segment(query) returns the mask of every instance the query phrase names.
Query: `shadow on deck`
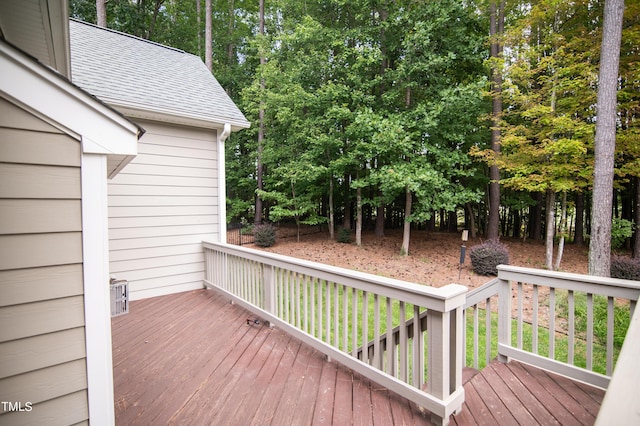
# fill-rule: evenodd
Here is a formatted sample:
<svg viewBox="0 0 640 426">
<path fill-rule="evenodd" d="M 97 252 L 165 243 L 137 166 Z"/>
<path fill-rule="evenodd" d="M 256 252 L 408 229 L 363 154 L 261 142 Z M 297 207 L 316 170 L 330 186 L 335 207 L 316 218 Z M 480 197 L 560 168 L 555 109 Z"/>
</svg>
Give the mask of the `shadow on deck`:
<svg viewBox="0 0 640 426">
<path fill-rule="evenodd" d="M 243 308 L 230 304 L 225 297 L 211 290 L 200 290 L 132 302 L 130 313 L 112 319 L 116 425 L 145 424 L 306 425 L 314 424 L 428 425 L 430 416 L 414 404 L 392 393 L 348 369 L 326 359 L 323 355 L 280 330 L 251 322 L 255 317 Z M 451 424 L 593 424 L 605 391 L 516 362 L 505 364 L 494 361 L 479 374 L 467 369 L 465 389 L 466 400 L 462 413 L 451 418 Z"/>
</svg>

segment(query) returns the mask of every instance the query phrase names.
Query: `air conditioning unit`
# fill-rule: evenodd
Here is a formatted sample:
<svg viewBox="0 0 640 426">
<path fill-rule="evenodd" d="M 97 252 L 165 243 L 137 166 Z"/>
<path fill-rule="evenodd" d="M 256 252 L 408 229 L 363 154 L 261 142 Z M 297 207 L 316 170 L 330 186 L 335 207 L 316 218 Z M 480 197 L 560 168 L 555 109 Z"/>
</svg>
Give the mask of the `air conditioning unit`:
<svg viewBox="0 0 640 426">
<path fill-rule="evenodd" d="M 129 296 L 128 281 L 124 280 L 118 280 L 112 279 L 110 283 L 111 316 L 113 317 L 129 313 Z"/>
</svg>

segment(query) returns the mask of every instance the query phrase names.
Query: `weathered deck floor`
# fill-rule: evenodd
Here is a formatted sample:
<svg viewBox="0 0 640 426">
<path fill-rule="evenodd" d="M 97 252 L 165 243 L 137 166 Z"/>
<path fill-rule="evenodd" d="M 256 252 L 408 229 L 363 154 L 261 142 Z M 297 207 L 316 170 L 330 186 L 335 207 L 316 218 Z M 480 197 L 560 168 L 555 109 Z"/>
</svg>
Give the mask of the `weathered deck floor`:
<svg viewBox="0 0 640 426">
<path fill-rule="evenodd" d="M 112 319 L 116 425 L 146 424 L 261 425 L 359 424 L 366 425 L 429 425 L 429 417 L 414 405 L 334 362 L 327 362 L 323 355 L 280 330 L 246 322 L 255 316 L 213 291 L 202 290 L 132 302 L 129 314 Z M 466 402 L 462 413 L 452 419 L 452 424 L 593 424 L 604 392 L 516 362 L 506 364 L 495 362 L 465 383 Z"/>
</svg>

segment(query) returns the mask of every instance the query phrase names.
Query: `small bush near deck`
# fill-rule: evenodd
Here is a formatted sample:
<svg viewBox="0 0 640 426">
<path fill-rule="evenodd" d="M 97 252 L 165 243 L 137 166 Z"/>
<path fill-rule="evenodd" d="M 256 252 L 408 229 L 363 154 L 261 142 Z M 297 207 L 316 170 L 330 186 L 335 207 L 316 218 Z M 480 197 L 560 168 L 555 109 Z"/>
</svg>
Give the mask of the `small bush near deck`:
<svg viewBox="0 0 640 426">
<path fill-rule="evenodd" d="M 617 278 L 629 280 L 636 280 L 640 281 L 640 259 L 634 259 L 624 256 L 620 256 L 614 255 L 611 260 L 610 271 L 610 276 L 613 278 Z"/>
<path fill-rule="evenodd" d="M 254 226 L 253 232 L 255 244 L 261 247 L 270 247 L 275 244 L 276 236 L 276 231 L 275 227 L 270 224 L 263 224 L 265 225 Z"/>
<path fill-rule="evenodd" d="M 488 240 L 488 241 L 470 248 L 470 257 L 473 271 L 481 275 L 497 275 L 497 266 L 500 264 L 508 264 L 509 260 L 508 247 L 496 240 Z"/>
<path fill-rule="evenodd" d="M 341 243 L 351 243 L 351 233 L 350 229 L 342 228 L 341 228 L 338 233 L 337 237 L 337 241 Z"/>
</svg>

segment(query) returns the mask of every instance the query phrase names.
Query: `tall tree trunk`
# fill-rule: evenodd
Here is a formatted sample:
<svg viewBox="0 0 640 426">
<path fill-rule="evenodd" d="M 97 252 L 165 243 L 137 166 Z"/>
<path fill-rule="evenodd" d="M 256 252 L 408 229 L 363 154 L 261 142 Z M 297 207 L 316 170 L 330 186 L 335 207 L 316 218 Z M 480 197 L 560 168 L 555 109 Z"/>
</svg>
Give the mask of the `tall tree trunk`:
<svg viewBox="0 0 640 426">
<path fill-rule="evenodd" d="M 259 113 L 258 143 L 257 150 L 257 167 L 256 171 L 257 187 L 258 190 L 264 190 L 263 180 L 264 168 L 263 164 L 264 134 L 264 117 L 265 113 L 264 104 L 261 98 Z M 255 198 L 255 209 L 254 224 L 258 225 L 262 224 L 263 205 L 261 196 L 258 193 Z M 264 0 L 259 0 L 259 32 L 260 36 L 264 36 Z M 260 79 L 260 89 L 261 97 L 264 97 L 265 86 L 265 82 L 263 78 Z M 261 50 L 260 57 L 260 63 L 262 69 L 266 63 L 266 59 L 263 52 Z"/>
<path fill-rule="evenodd" d="M 540 191 L 534 194 L 534 199 L 536 200 L 536 204 L 530 210 L 530 214 L 531 238 L 535 241 L 540 241 L 542 234 L 542 209 L 543 195 Z"/>
<path fill-rule="evenodd" d="M 584 195 L 582 191 L 581 191 L 576 194 L 576 198 L 575 202 L 576 210 L 575 229 L 574 244 L 578 245 L 582 245 L 584 242 Z"/>
<path fill-rule="evenodd" d="M 620 218 L 632 222 L 634 221 L 633 210 L 634 186 L 634 180 L 629 178 L 629 181 L 624 184 L 624 190 L 620 192 L 621 208 L 622 206 Z M 627 238 L 624 243 L 623 247 L 628 250 L 632 249 L 632 238 Z"/>
<path fill-rule="evenodd" d="M 378 189 L 378 194 L 379 202 L 376 208 L 376 212 L 375 233 L 376 237 L 381 238 L 385 236 L 384 232 L 385 216 L 384 218 L 385 210 L 385 206 L 382 200 L 382 191 Z"/>
<path fill-rule="evenodd" d="M 343 228 L 351 230 L 351 203 L 350 186 L 351 176 L 345 172 L 344 177 L 344 213 Z"/>
<path fill-rule="evenodd" d="M 234 0 L 229 0 L 229 4 L 228 15 L 229 15 L 228 22 L 228 32 L 227 57 L 229 66 L 235 64 L 234 45 L 232 40 L 234 25 L 235 15 L 235 11 Z M 263 12 L 264 5 L 262 5 L 262 14 Z M 264 22 L 262 22 L 262 27 L 264 27 Z M 265 19 L 262 17 L 262 21 Z"/>
<path fill-rule="evenodd" d="M 107 26 L 106 0 L 96 0 L 96 14 L 97 18 L 96 22 L 97 26 L 106 28 Z"/>
<path fill-rule="evenodd" d="M 212 0 L 205 0 L 205 63 L 208 70 L 212 73 L 212 59 L 213 55 L 212 48 L 213 48 L 212 43 Z"/>
<path fill-rule="evenodd" d="M 469 224 L 470 238 L 474 240 L 477 236 L 477 235 L 474 212 L 471 203 L 467 202 L 465 206 L 467 210 L 469 219 Z"/>
<path fill-rule="evenodd" d="M 330 176 L 329 187 L 329 231 L 330 239 L 333 240 L 335 239 L 335 223 L 334 202 L 333 196 L 334 190 L 334 185 L 333 178 L 334 177 Z"/>
<path fill-rule="evenodd" d="M 231 69 L 237 62 L 237 59 L 235 53 L 235 46 L 233 40 L 233 34 L 235 23 L 235 9 L 234 0 L 229 0 L 228 19 L 228 28 L 227 61 L 228 65 Z M 227 94 L 231 95 L 233 89 L 233 85 L 228 85 L 226 89 Z"/>
<path fill-rule="evenodd" d="M 603 28 L 597 98 L 597 116 L 595 140 L 595 153 L 592 218 L 591 223 L 592 228 L 589 252 L 589 274 L 606 277 L 610 275 L 611 247 L 612 197 L 614 170 L 614 159 L 616 134 L 617 89 L 624 0 L 605 0 L 603 24 Z"/>
<path fill-rule="evenodd" d="M 634 177 L 633 180 L 635 184 L 634 211 L 635 232 L 632 245 L 633 247 L 632 257 L 635 259 L 640 259 L 640 177 Z"/>
<path fill-rule="evenodd" d="M 197 33 L 197 37 L 198 55 L 201 59 L 202 57 L 202 40 L 201 17 L 201 0 L 196 0 L 196 11 Z"/>
<path fill-rule="evenodd" d="M 457 233 L 458 229 L 457 228 L 457 212 L 455 211 L 451 211 L 449 212 L 448 213 L 448 232 L 453 233 Z"/>
<path fill-rule="evenodd" d="M 546 192 L 546 230 L 545 243 L 546 247 L 545 256 L 545 264 L 547 269 L 552 270 L 553 268 L 553 253 L 554 243 L 555 221 L 555 193 L 550 187 Z"/>
<path fill-rule="evenodd" d="M 562 194 L 561 205 L 561 213 L 560 232 L 560 236 L 554 268 L 556 271 L 560 269 L 560 265 L 562 260 L 565 241 L 565 237 L 567 233 L 567 195 L 565 190 Z"/>
<path fill-rule="evenodd" d="M 163 6 L 164 0 L 156 0 L 153 13 L 152 18 L 149 24 L 148 29 L 146 33 L 146 39 L 151 40 L 154 34 L 155 26 L 160 10 Z"/>
<path fill-rule="evenodd" d="M 513 238 L 520 238 L 521 234 L 521 225 L 522 227 L 521 218 L 521 210 L 517 209 L 513 209 L 513 228 L 512 232 Z"/>
<path fill-rule="evenodd" d="M 356 190 L 356 220 L 355 241 L 357 246 L 361 246 L 362 242 L 362 229 L 363 223 L 362 200 L 362 190 L 360 186 Z"/>
<path fill-rule="evenodd" d="M 410 234 L 410 229 L 411 225 L 410 218 L 412 207 L 412 193 L 407 186 L 405 194 L 405 213 L 403 229 L 403 237 L 401 249 L 400 254 L 403 256 L 408 256 L 409 252 Z"/>
<path fill-rule="evenodd" d="M 504 29 L 504 2 L 500 1 L 498 5 L 493 0 L 490 5 L 490 34 L 491 40 L 490 55 L 494 60 L 491 71 L 492 99 L 492 118 L 491 141 L 491 148 L 497 155 L 500 151 L 500 141 L 501 137 L 500 126 L 500 121 L 502 110 L 502 100 L 501 96 L 502 88 L 502 71 L 498 59 L 502 57 L 502 47 L 500 38 Z M 489 172 L 490 181 L 489 186 L 489 206 L 487 232 L 487 239 L 499 239 L 500 187 L 500 173 L 497 165 L 491 165 Z"/>
</svg>

